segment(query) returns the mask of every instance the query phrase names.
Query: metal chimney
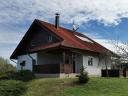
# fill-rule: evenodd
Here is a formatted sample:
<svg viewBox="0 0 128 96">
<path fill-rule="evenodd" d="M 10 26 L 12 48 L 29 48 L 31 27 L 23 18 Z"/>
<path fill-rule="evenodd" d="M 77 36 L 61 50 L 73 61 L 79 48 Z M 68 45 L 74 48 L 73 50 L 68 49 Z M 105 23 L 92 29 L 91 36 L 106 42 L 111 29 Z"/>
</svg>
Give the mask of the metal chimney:
<svg viewBox="0 0 128 96">
<path fill-rule="evenodd" d="M 59 15 L 61 14 L 57 13 L 56 12 L 55 21 L 55 26 L 58 30 L 59 28 Z"/>
</svg>

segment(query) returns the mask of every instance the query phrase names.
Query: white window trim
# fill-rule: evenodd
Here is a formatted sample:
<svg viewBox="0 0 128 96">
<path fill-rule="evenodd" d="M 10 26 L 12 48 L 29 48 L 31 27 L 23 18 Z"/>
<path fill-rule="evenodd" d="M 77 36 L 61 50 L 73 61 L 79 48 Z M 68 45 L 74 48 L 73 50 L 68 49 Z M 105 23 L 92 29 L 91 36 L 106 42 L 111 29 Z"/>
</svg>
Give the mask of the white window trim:
<svg viewBox="0 0 128 96">
<path fill-rule="evenodd" d="M 94 64 L 94 57 L 92 56 L 88 56 L 88 60 L 87 64 L 88 62 L 88 66 L 93 66 Z M 92 58 L 92 64 L 89 64 L 88 61 L 89 63 L 89 58 Z"/>
</svg>

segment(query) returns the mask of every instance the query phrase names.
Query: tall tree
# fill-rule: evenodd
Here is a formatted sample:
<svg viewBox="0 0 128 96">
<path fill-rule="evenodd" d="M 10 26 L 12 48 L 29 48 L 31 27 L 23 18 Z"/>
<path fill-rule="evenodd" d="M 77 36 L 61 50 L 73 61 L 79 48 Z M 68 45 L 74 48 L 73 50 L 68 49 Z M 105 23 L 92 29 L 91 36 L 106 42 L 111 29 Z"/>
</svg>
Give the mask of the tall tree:
<svg viewBox="0 0 128 96">
<path fill-rule="evenodd" d="M 116 62 L 120 65 L 122 63 L 127 63 L 128 65 L 128 43 L 126 40 L 125 42 L 117 40 L 111 40 L 110 42 L 115 48 L 116 53 L 121 57 L 116 59 L 115 58 L 115 62 Z"/>
<path fill-rule="evenodd" d="M 2 72 L 15 71 L 17 69 L 11 64 L 10 63 L 8 59 L 4 59 L 3 57 L 0 57 L 0 72 Z"/>
</svg>

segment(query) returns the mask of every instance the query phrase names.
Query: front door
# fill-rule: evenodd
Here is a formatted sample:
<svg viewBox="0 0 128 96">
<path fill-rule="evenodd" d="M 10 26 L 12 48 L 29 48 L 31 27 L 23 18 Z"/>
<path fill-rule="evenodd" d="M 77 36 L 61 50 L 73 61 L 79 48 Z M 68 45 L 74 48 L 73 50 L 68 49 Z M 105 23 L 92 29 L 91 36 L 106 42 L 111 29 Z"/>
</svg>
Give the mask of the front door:
<svg viewBox="0 0 128 96">
<path fill-rule="evenodd" d="M 75 73 L 75 57 L 73 53 L 69 52 L 68 51 L 65 55 L 65 64 L 64 62 L 65 66 L 64 69 L 66 70 L 64 72 L 69 74 L 70 73 Z"/>
</svg>

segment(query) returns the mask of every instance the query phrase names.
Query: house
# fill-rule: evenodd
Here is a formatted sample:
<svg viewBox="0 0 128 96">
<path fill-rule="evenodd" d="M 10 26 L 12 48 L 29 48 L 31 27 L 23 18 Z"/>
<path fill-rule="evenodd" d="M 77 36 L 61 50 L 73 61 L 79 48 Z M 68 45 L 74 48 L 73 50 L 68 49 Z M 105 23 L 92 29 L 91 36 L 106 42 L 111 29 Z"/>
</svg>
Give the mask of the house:
<svg viewBox="0 0 128 96">
<path fill-rule="evenodd" d="M 12 54 L 10 58 L 11 59 L 16 59 L 17 61 L 17 70 L 26 69 L 28 69 L 34 72 L 35 72 L 36 75 L 41 76 L 48 77 L 63 77 L 67 76 L 71 77 L 76 75 L 80 73 L 80 69 L 83 65 L 85 67 L 87 72 L 91 75 L 97 76 L 101 76 L 101 69 L 106 68 L 111 68 L 111 60 L 112 52 L 107 49 L 88 37 L 83 34 L 82 33 L 73 31 L 59 26 L 59 14 L 56 14 L 55 19 L 55 25 L 39 20 L 34 20 L 34 21 L 29 29 L 15 50 Z"/>
</svg>

